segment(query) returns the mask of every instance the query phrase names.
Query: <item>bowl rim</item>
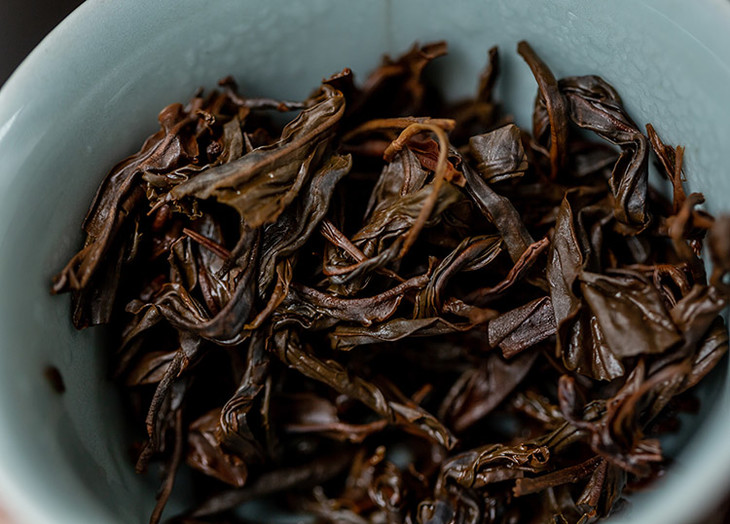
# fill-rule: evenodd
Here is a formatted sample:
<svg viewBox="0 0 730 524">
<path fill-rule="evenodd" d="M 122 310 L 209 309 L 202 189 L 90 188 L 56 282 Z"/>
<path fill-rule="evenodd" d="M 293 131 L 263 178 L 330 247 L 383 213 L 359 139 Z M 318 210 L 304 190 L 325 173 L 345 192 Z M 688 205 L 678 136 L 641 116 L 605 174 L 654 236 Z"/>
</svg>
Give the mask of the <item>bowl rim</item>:
<svg viewBox="0 0 730 524">
<path fill-rule="evenodd" d="M 666 479 L 661 481 L 663 510 L 660 514 L 666 517 L 665 524 L 685 522 L 694 515 L 691 509 L 700 506 L 711 509 L 723 498 L 730 486 L 730 446 L 726 445 L 726 435 L 730 434 L 730 379 L 723 384 L 713 409 L 704 423 L 705 430 L 692 438 L 694 448 L 718 450 L 712 454 L 700 454 L 701 458 L 684 465 L 675 465 Z M 48 52 L 56 46 L 56 41 L 72 34 L 82 33 L 87 20 L 97 17 L 113 17 L 125 12 L 132 12 L 135 8 L 135 2 L 116 3 L 104 0 L 86 0 L 57 25 L 33 50 L 15 70 L 0 88 L 0 146 L 12 130 L 17 113 L 12 106 L 12 101 L 19 98 L 25 87 L 36 81 L 36 72 L 42 68 Z M 0 446 L 0 497 L 2 505 L 12 519 L 40 524 L 54 524 L 54 518 L 38 505 L 36 501 L 15 482 L 11 469 L 3 467 L 2 449 Z M 730 28 L 730 0 L 702 0 L 702 7 L 708 9 L 707 16 L 721 17 Z M 717 48 L 717 42 L 708 43 L 696 36 L 712 52 L 730 66 L 730 49 Z M 699 9 L 700 2 L 693 2 L 691 6 L 682 6 L 675 0 L 671 4 L 689 14 L 694 9 Z M 630 520 L 611 518 L 610 522 L 616 524 L 624 522 L 641 522 L 640 515 L 632 515 Z M 662 0 L 640 0 L 647 5 L 656 5 Z M 654 509 L 659 502 L 650 504 L 655 517 L 660 513 Z M 689 485 L 681 480 L 686 476 L 692 479 Z M 692 499 L 691 506 L 685 502 L 690 495 Z M 725 356 L 726 366 L 730 367 Z"/>
</svg>

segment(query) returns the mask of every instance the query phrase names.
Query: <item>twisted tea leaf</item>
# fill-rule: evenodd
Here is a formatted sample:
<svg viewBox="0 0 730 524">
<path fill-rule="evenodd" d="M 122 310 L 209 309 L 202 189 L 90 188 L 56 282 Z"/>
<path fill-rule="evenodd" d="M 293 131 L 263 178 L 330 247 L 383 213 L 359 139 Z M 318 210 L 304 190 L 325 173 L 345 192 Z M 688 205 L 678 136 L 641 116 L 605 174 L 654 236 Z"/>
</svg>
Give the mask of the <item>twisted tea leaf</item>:
<svg viewBox="0 0 730 524">
<path fill-rule="evenodd" d="M 340 92 L 326 84 L 322 86 L 323 99 L 311 107 L 302 111 L 299 116 L 285 127 L 279 140 L 274 144 L 257 148 L 237 160 L 209 169 L 188 181 L 174 187 L 165 197 L 166 202 L 175 202 L 187 197 L 205 200 L 211 198 L 234 208 L 248 228 L 255 228 L 268 223 L 273 223 L 296 196 L 303 185 L 317 168 L 333 136 L 335 128 L 344 113 L 344 98 Z"/>
<path fill-rule="evenodd" d="M 514 125 L 497 100 L 499 61 L 494 47 L 474 98 L 445 104 L 427 67 L 447 50 L 443 41 L 414 47 L 397 59 L 388 58 L 359 86 L 349 68 L 328 78 L 307 100 L 296 102 L 243 97 L 230 77 L 222 80 L 218 91 L 198 92 L 187 106 L 172 104 L 160 113 L 161 129 L 106 176 L 84 222 L 85 242 L 54 281 L 53 292 L 71 291 L 75 326 L 106 324 L 118 347 L 111 360 L 128 412 L 144 438 L 136 444 L 138 472 L 159 461 L 163 479 L 150 522 L 159 523 L 181 468 L 191 477 L 190 510 L 174 522 L 239 523 L 239 505 L 264 498 L 299 517 L 334 523 L 445 524 L 593 523 L 616 512 L 626 494 L 651 484 L 669 466 L 658 439 L 676 428 L 679 412 L 695 409 L 694 390 L 728 352 L 728 332 L 721 316 L 730 295 L 730 218 L 702 211 L 703 195 L 685 192 L 685 147 L 665 144 L 650 124 L 645 137 L 625 110 L 615 89 L 596 75 L 558 79 L 525 41 L 517 46 L 537 82 L 531 134 Z M 671 202 L 647 186 L 649 144 L 672 187 Z M 300 112 L 282 127 L 266 114 L 270 110 Z M 707 274 L 700 256 L 705 237 L 713 269 Z"/>
</svg>

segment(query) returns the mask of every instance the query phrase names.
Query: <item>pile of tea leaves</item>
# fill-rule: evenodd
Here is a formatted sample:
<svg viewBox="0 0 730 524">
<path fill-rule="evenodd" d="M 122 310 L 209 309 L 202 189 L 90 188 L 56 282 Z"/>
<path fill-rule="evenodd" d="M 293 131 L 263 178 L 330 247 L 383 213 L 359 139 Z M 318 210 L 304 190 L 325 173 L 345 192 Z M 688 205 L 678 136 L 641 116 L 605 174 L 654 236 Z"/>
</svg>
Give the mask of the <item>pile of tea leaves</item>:
<svg viewBox="0 0 730 524">
<path fill-rule="evenodd" d="M 113 350 L 114 371 L 141 437 L 136 451 L 138 472 L 160 463 L 164 476 L 151 522 L 159 522 L 180 468 L 190 469 L 196 500 L 174 523 L 239 522 L 236 511 L 246 501 L 271 499 L 290 512 L 311 515 L 317 523 L 591 523 L 612 513 L 628 494 L 653 482 L 669 465 L 657 436 L 677 429 L 679 413 L 696 408 L 691 391 L 728 351 L 728 334 L 720 314 L 727 304 L 730 263 L 730 217 L 714 218 L 701 209 L 702 194 L 684 192 L 683 148 L 665 144 L 651 125 L 641 129 L 628 115 L 616 90 L 597 75 L 557 79 L 525 41 L 517 46 L 538 84 L 531 131 L 518 128 L 493 97 L 499 69 L 498 50 L 491 49 L 474 98 L 453 104 L 445 102 L 423 71 L 447 49 L 438 41 L 389 59 L 358 84 L 349 68 L 328 78 L 303 102 L 244 97 L 229 77 L 210 93 L 198 92 L 187 105 L 172 104 L 159 113 L 160 130 L 104 178 L 83 224 L 86 243 L 54 280 L 53 292 L 71 292 L 75 327 L 109 324 L 119 343 Z M 648 185 L 649 163 L 654 161 L 674 191 L 669 199 Z M 270 115 L 286 111 L 294 117 L 282 129 Z M 708 275 L 701 257 L 704 244 L 715 269 Z"/>
</svg>

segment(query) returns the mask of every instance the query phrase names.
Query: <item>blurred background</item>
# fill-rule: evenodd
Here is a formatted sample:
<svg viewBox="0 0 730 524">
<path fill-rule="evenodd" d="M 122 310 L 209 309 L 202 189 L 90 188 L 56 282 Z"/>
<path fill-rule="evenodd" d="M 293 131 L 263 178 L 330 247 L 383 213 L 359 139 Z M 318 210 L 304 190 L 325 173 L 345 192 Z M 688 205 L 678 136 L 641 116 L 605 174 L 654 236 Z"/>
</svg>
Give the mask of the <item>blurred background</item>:
<svg viewBox="0 0 730 524">
<path fill-rule="evenodd" d="M 51 30 L 70 12 L 83 2 L 80 0 L 0 0 L 0 65 L 0 85 L 2 85 L 25 57 L 42 39 Z"/>
</svg>

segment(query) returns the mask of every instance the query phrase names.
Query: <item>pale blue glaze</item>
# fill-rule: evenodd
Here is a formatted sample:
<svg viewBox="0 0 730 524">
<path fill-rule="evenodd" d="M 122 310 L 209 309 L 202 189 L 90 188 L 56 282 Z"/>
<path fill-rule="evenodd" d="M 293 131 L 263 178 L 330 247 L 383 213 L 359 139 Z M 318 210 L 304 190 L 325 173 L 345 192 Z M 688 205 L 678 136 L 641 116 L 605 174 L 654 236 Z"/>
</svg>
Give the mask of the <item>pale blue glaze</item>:
<svg viewBox="0 0 730 524">
<path fill-rule="evenodd" d="M 653 122 L 667 141 L 685 143 L 689 188 L 706 192 L 708 210 L 727 210 L 730 190 L 726 152 L 730 139 L 730 3 L 724 0 L 551 0 L 457 0 L 291 1 L 215 0 L 136 1 L 90 0 L 59 26 L 27 59 L 0 92 L 0 350 L 0 495 L 22 524 L 133 524 L 146 521 L 154 490 L 132 472 L 112 390 L 105 378 L 103 344 L 98 331 L 76 333 L 69 324 L 68 298 L 48 296 L 49 280 L 81 242 L 79 224 L 99 180 L 117 160 L 134 151 L 144 137 L 156 129 L 156 111 L 171 101 L 186 101 L 198 86 L 213 87 L 218 78 L 234 73 L 245 93 L 301 99 L 324 77 L 349 65 L 362 78 L 384 52 L 399 53 L 415 40 L 448 39 L 452 55 L 437 66 L 452 98 L 472 93 L 489 46 L 500 44 L 505 72 L 500 82 L 501 96 L 520 124 L 527 125 L 535 87 L 529 71 L 513 52 L 518 39 L 528 39 L 558 75 L 599 73 L 616 86 L 637 122 Z M 681 524 L 715 502 L 730 482 L 730 394 L 724 386 L 707 393 L 719 399 L 698 433 L 681 454 L 671 474 L 650 494 L 636 501 L 633 510 L 618 523 Z M 47 363 L 60 367 L 69 390 L 62 398 L 51 392 L 41 373 Z"/>
</svg>

